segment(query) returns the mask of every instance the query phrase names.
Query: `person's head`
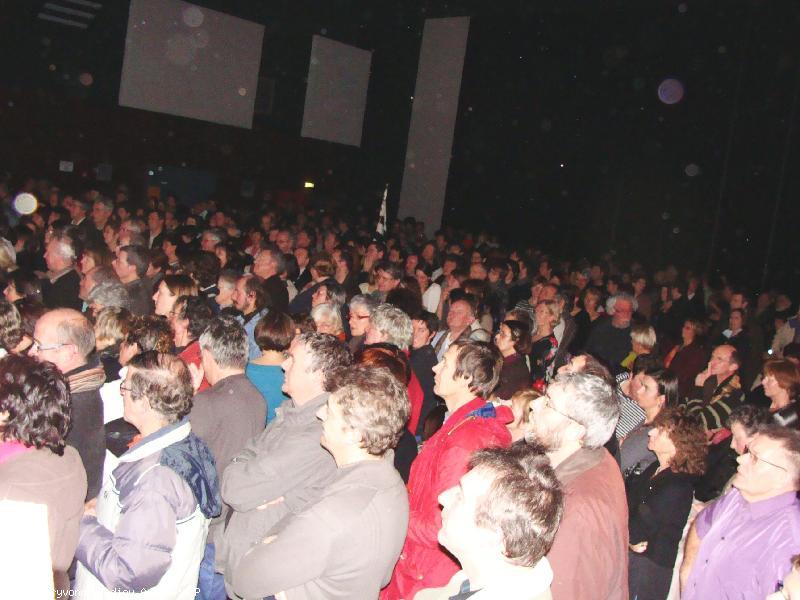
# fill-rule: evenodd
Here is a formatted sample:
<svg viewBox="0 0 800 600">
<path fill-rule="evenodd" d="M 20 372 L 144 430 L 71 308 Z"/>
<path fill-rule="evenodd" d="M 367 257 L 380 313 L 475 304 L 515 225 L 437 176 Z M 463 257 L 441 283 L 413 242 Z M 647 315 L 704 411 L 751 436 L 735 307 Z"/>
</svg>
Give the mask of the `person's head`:
<svg viewBox="0 0 800 600">
<path fill-rule="evenodd" d="M 112 264 L 120 280 L 125 283 L 144 277 L 146 273 L 149 261 L 149 256 L 147 250 L 144 246 L 138 246 L 128 245 L 120 248 Z"/>
<path fill-rule="evenodd" d="M 77 266 L 80 273 L 84 274 L 98 266 L 111 266 L 113 261 L 114 256 L 106 246 L 91 246 L 83 249 Z"/>
<path fill-rule="evenodd" d="M 273 246 L 269 246 L 261 249 L 255 257 L 252 268 L 252 272 L 263 279 L 267 279 L 275 275 L 278 275 L 285 270 L 285 263 L 283 255 L 278 249 Z"/>
<path fill-rule="evenodd" d="M 183 264 L 183 270 L 196 281 L 200 289 L 204 289 L 215 284 L 219 275 L 220 267 L 220 262 L 215 253 L 201 250 L 191 254 Z"/>
<path fill-rule="evenodd" d="M 413 332 L 412 341 L 412 348 L 417 349 L 429 344 L 436 332 L 439 331 L 440 325 L 438 317 L 433 313 L 424 310 L 420 310 L 412 316 L 412 328 Z"/>
<path fill-rule="evenodd" d="M 740 289 L 733 289 L 729 300 L 729 303 L 731 310 L 740 309 L 746 310 L 749 305 L 749 299 L 747 294 L 744 290 Z"/>
<path fill-rule="evenodd" d="M 548 386 L 545 396 L 533 404 L 530 433 L 532 438 L 541 443 L 551 452 L 576 450 L 582 447 L 593 449 L 603 446 L 610 438 L 614 431 L 619 417 L 620 407 L 613 388 L 607 381 L 597 376 L 579 372 L 559 373 L 554 382 Z"/>
<path fill-rule="evenodd" d="M 313 280 L 316 281 L 322 281 L 326 279 L 331 278 L 335 275 L 335 268 L 331 256 L 325 252 L 321 252 L 312 256 L 309 263 L 309 270 Z"/>
<path fill-rule="evenodd" d="M 172 310 L 178 297 L 183 296 L 196 296 L 198 293 L 197 285 L 188 275 L 180 274 L 171 274 L 166 276 L 161 280 L 153 297 L 156 315 L 167 317 Z"/>
<path fill-rule="evenodd" d="M 323 423 L 322 446 L 329 450 L 340 466 L 347 464 L 347 460 L 363 454 L 383 456 L 387 450 L 395 447 L 409 418 L 410 408 L 406 387 L 386 368 L 355 365 L 334 370 L 328 378 L 327 387 L 330 393 L 326 404 L 318 410 L 317 416 Z"/>
<path fill-rule="evenodd" d="M 22 319 L 18 309 L 13 303 L 0 299 L 0 348 L 10 352 L 14 351 L 20 343 L 25 333 L 23 327 Z"/>
<path fill-rule="evenodd" d="M 330 280 L 320 284 L 312 294 L 311 303 L 313 307 L 322 304 L 327 304 L 334 305 L 338 308 L 342 307 L 346 300 L 346 292 L 342 285 Z"/>
<path fill-rule="evenodd" d="M 650 324 L 634 324 L 631 328 L 631 336 L 632 350 L 638 355 L 647 354 L 651 353 L 657 342 L 656 330 Z"/>
<path fill-rule="evenodd" d="M 21 270 L 16 270 L 9 274 L 7 280 L 7 284 L 4 290 L 4 296 L 7 301 L 11 302 L 15 302 L 24 298 L 37 302 L 42 302 L 41 282 L 33 273 Z"/>
<path fill-rule="evenodd" d="M 686 415 L 675 409 L 665 409 L 658 415 L 649 433 L 648 448 L 669 466 L 673 472 L 697 476 L 704 474 L 706 469 L 708 449 L 707 438 L 703 426 L 696 418 Z"/>
<path fill-rule="evenodd" d="M 216 228 L 212 228 L 204 231 L 201 236 L 200 247 L 202 251 L 213 253 L 217 245 L 223 242 L 226 237 L 223 230 Z"/>
<path fill-rule="evenodd" d="M 606 312 L 611 315 L 613 326 L 619 328 L 625 328 L 629 326 L 634 312 L 638 309 L 638 303 L 631 295 L 624 293 L 620 293 L 610 297 L 606 304 Z"/>
<path fill-rule="evenodd" d="M 67 373 L 86 364 L 88 355 L 95 349 L 95 339 L 93 327 L 86 317 L 79 312 L 72 309 L 55 309 L 46 313 L 37 321 L 34 331 L 34 341 L 29 352 L 30 355 L 41 361 L 52 362 L 63 373 Z"/>
<path fill-rule="evenodd" d="M 156 235 L 160 233 L 163 229 L 165 222 L 165 217 L 164 213 L 158 210 L 152 210 L 148 212 L 147 219 L 147 226 L 150 233 Z"/>
<path fill-rule="evenodd" d="M 558 302 L 552 299 L 540 299 L 535 308 L 535 314 L 537 326 L 546 328 L 552 330 L 560 319 L 560 308 Z"/>
<path fill-rule="evenodd" d="M 275 310 L 271 310 L 257 322 L 254 332 L 254 338 L 256 343 L 262 352 L 272 352 L 285 353 L 288 349 L 295 334 L 295 328 L 292 319 L 286 314 Z"/>
<path fill-rule="evenodd" d="M 204 297 L 198 296 L 180 296 L 176 301 L 170 314 L 169 321 L 173 331 L 175 345 L 179 347 L 187 345 L 192 341 L 197 340 L 213 317 L 213 311 Z"/>
<path fill-rule="evenodd" d="M 71 399 L 68 385 L 64 376 L 55 365 L 45 361 L 39 362 L 30 357 L 10 354 L 0 360 L 0 441 L 18 441 L 26 446 L 41 449 L 46 448 L 58 455 L 62 455 L 66 444 L 65 440 L 71 426 Z"/>
<path fill-rule="evenodd" d="M 339 336 L 343 331 L 343 326 L 340 309 L 335 305 L 328 303 L 323 303 L 312 307 L 310 314 L 311 318 L 314 322 L 318 332 L 335 336 Z"/>
<path fill-rule="evenodd" d="M 443 399 L 451 410 L 477 396 L 487 397 L 497 384 L 502 364 L 502 356 L 495 346 L 482 342 L 463 342 L 455 341 L 450 345 L 439 363 L 434 366 L 434 392 Z"/>
<path fill-rule="evenodd" d="M 508 448 L 479 450 L 472 455 L 467 473 L 461 477 L 457 485 L 440 494 L 439 501 L 442 506 L 442 526 L 438 535 L 439 542 L 462 562 L 488 565 L 506 563 L 519 567 L 533 567 L 547 554 L 555 537 L 562 514 L 564 498 L 561 487 L 547 456 L 538 448 L 523 443 Z"/>
<path fill-rule="evenodd" d="M 731 309 L 729 317 L 729 327 L 732 332 L 736 333 L 742 330 L 744 326 L 745 320 L 745 315 L 744 310 L 740 309 Z"/>
<path fill-rule="evenodd" d="M 596 287 L 591 286 L 584 289 L 581 296 L 582 304 L 587 311 L 596 311 L 602 299 L 602 292 Z"/>
<path fill-rule="evenodd" d="M 513 394 L 510 400 L 512 412 L 514 416 L 514 424 L 517 426 L 524 426 L 528 423 L 533 402 L 542 396 L 540 392 L 531 388 L 519 391 Z"/>
<path fill-rule="evenodd" d="M 70 236 L 63 232 L 54 232 L 47 243 L 44 258 L 48 269 L 52 272 L 60 272 L 74 267 L 77 260 L 77 252 L 74 240 Z"/>
<path fill-rule="evenodd" d="M 263 280 L 257 276 L 248 274 L 241 277 L 237 282 L 236 287 L 232 295 L 233 304 L 236 309 L 247 315 L 260 310 L 265 306 L 267 301 L 266 292 L 263 285 Z"/>
<path fill-rule="evenodd" d="M 137 355 L 128 362 L 126 376 L 120 387 L 122 393 L 124 410 L 123 416 L 125 420 L 135 426 L 142 432 L 153 432 L 169 424 L 176 423 L 188 415 L 191 409 L 194 391 L 190 374 L 186 365 L 179 357 L 148 351 Z"/>
<path fill-rule="evenodd" d="M 740 364 L 740 358 L 734 346 L 728 344 L 724 344 L 717 347 L 713 350 L 707 367 L 710 374 L 715 375 L 719 383 L 726 379 L 738 371 Z"/>
<path fill-rule="evenodd" d="M 731 432 L 731 441 L 730 446 L 739 456 L 746 451 L 749 444 L 759 429 L 771 423 L 772 421 L 769 413 L 765 408 L 751 404 L 741 404 L 732 410 L 729 419 L 729 428 Z"/>
<path fill-rule="evenodd" d="M 666 406 L 673 406 L 677 404 L 678 398 L 678 380 L 676 375 L 668 369 L 658 367 L 646 369 L 636 374 L 637 386 L 631 386 L 631 397 L 645 411 L 651 415 L 657 414 Z"/>
<path fill-rule="evenodd" d="M 509 319 L 501 323 L 497 334 L 494 337 L 495 344 L 504 356 L 514 352 L 525 356 L 530 350 L 531 339 L 530 328 L 527 322 Z"/>
<path fill-rule="evenodd" d="M 376 284 L 378 291 L 385 294 L 396 288 L 399 284 L 403 276 L 402 270 L 398 265 L 387 262 L 383 262 L 377 269 Z"/>
<path fill-rule="evenodd" d="M 350 300 L 349 307 L 349 322 L 351 334 L 354 337 L 365 335 L 369 327 L 370 322 L 370 318 L 378 303 L 372 296 L 356 295 Z"/>
<path fill-rule="evenodd" d="M 301 334 L 293 339 L 288 351 L 288 355 L 281 365 L 285 373 L 282 390 L 291 397 L 296 406 L 301 406 L 325 391 L 325 383 L 328 376 L 337 368 L 349 366 L 353 360 L 348 348 L 335 337 L 325 334 L 315 332 Z"/>
<path fill-rule="evenodd" d="M 413 327 L 410 317 L 400 309 L 390 304 L 380 304 L 371 312 L 369 328 L 366 333 L 365 344 L 384 342 L 392 344 L 405 351 L 411 344 L 413 336 Z"/>
<path fill-rule="evenodd" d="M 477 302 L 473 296 L 467 295 L 463 295 L 460 299 L 453 301 L 447 314 L 446 320 L 449 330 L 453 333 L 459 333 L 471 325 L 475 320 L 477 316 Z"/>
<path fill-rule="evenodd" d="M 294 250 L 294 255 L 297 261 L 298 267 L 300 269 L 306 268 L 309 263 L 309 251 L 307 246 L 300 246 Z"/>
<path fill-rule="evenodd" d="M 217 284 L 218 292 L 214 299 L 215 303 L 222 308 L 233 306 L 233 294 L 236 288 L 236 285 L 239 278 L 238 274 L 234 271 L 225 269 L 221 271 L 217 280 Z"/>
<path fill-rule="evenodd" d="M 96 314 L 105 307 L 118 307 L 128 309 L 130 308 L 130 296 L 128 291 L 120 281 L 115 280 L 99 283 L 93 286 L 86 296 L 86 301 L 92 314 Z"/>
<path fill-rule="evenodd" d="M 699 319 L 692 318 L 685 320 L 681 333 L 683 344 L 687 346 L 697 341 L 700 341 L 705 336 L 706 330 L 706 324 Z"/>
<path fill-rule="evenodd" d="M 783 408 L 796 399 L 800 390 L 800 369 L 793 361 L 786 359 L 771 359 L 765 362 L 763 369 L 763 385 L 765 394 L 773 401 L 769 409 L 774 412 Z"/>
<path fill-rule="evenodd" d="M 101 197 L 94 201 L 92 209 L 92 219 L 95 225 L 98 229 L 103 228 L 111 216 L 114 208 L 113 200 L 106 197 Z"/>
<path fill-rule="evenodd" d="M 123 341 L 127 334 L 131 319 L 131 314 L 127 309 L 119 307 L 106 307 L 99 311 L 95 316 L 95 322 L 94 327 L 96 350 L 99 351 L 109 347 L 115 346 Z"/>
<path fill-rule="evenodd" d="M 284 229 L 279 231 L 274 241 L 280 253 L 284 254 L 292 251 L 294 244 L 294 235 L 288 230 Z"/>
<path fill-rule="evenodd" d="M 235 373 L 242 373 L 247 365 L 249 350 L 249 344 L 243 326 L 232 316 L 220 316 L 210 320 L 207 326 L 198 339 L 201 351 L 202 363 L 205 375 L 210 384 L 213 385 L 223 378 Z"/>
<path fill-rule="evenodd" d="M 168 354 L 174 352 L 173 333 L 168 321 L 154 315 L 135 316 L 130 321 L 127 335 L 120 345 L 119 361 L 124 367 L 132 357 L 142 352 L 153 351 L 164 354 Z"/>
<path fill-rule="evenodd" d="M 557 372 L 558 375 L 570 373 L 582 373 L 595 376 L 600 378 L 612 385 L 613 379 L 609 370 L 598 358 L 586 353 L 572 356 L 569 361 L 560 367 Z"/>
<path fill-rule="evenodd" d="M 734 487 L 738 488 L 745 500 L 753 502 L 770 498 L 781 494 L 800 490 L 800 431 L 776 425 L 767 425 L 759 430 L 748 445 L 747 451 L 737 458 L 739 465 L 732 483 Z"/>
</svg>

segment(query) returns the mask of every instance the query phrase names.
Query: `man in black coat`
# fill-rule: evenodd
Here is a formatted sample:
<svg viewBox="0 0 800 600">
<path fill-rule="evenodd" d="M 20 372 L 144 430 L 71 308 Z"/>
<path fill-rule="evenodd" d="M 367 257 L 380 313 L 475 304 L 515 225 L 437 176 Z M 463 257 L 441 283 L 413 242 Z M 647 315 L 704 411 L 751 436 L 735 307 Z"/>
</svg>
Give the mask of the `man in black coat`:
<svg viewBox="0 0 800 600">
<path fill-rule="evenodd" d="M 55 233 L 48 242 L 44 256 L 48 271 L 47 277 L 42 280 L 42 295 L 44 304 L 48 308 L 71 308 L 79 310 L 83 304 L 79 296 L 80 278 L 75 269 L 77 258 L 77 250 L 74 240 L 65 233 Z"/>
</svg>

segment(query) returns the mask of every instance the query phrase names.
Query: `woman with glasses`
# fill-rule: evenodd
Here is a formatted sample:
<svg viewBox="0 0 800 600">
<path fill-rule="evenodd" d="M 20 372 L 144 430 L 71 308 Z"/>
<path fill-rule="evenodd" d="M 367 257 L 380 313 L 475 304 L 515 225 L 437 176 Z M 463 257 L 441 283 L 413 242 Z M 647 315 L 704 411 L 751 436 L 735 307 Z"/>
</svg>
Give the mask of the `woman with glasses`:
<svg viewBox="0 0 800 600">
<path fill-rule="evenodd" d="M 640 473 L 628 478 L 626 482 L 629 516 L 629 596 L 638 600 L 662 600 L 668 596 L 679 544 L 691 508 L 693 495 L 693 478 L 704 473 L 706 466 L 706 438 L 703 427 L 693 418 L 672 409 L 666 409 L 656 418 L 648 435 L 648 447 L 658 459 Z"/>
</svg>

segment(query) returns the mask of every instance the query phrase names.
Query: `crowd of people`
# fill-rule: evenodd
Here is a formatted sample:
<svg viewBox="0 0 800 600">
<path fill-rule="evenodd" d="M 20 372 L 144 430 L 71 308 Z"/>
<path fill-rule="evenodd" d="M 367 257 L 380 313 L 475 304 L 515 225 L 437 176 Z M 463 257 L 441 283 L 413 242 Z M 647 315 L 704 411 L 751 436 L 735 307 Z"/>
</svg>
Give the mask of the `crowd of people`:
<svg viewBox="0 0 800 600">
<path fill-rule="evenodd" d="M 0 308 L 0 500 L 45 505 L 54 591 L 86 598 L 319 599 L 443 600 L 484 599 L 800 599 L 800 403 L 800 320 L 794 301 L 782 290 L 751 291 L 726 278 L 602 259 L 565 261 L 532 247 L 505 247 L 487 234 L 442 230 L 427 238 L 424 224 L 409 217 L 377 236 L 368 216 L 341 210 L 256 203 L 238 208 L 209 200 L 185 207 L 173 196 L 135 200 L 126 191 L 66 193 L 42 181 L 27 180 L 17 191 L 0 184 L 0 272 L 5 296 Z M 40 203 L 31 214 L 16 211 L 12 191 L 35 193 Z"/>
</svg>

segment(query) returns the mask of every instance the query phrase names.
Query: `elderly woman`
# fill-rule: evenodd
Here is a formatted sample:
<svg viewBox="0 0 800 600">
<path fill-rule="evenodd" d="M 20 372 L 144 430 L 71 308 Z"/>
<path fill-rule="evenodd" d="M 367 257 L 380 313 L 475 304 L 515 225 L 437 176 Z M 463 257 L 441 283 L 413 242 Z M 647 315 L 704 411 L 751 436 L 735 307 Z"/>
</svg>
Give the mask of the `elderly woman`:
<svg viewBox="0 0 800 600">
<path fill-rule="evenodd" d="M 294 324 L 289 316 L 278 311 L 271 311 L 260 319 L 255 328 L 254 333 L 255 340 L 261 351 L 261 356 L 249 362 L 245 371 L 247 377 L 259 391 L 264 398 L 267 406 L 267 424 L 275 418 L 275 410 L 286 398 L 282 391 L 282 387 L 284 380 L 284 372 L 281 365 L 286 359 L 288 350 L 294 335 Z"/>
<path fill-rule="evenodd" d="M 638 600 L 663 600 L 668 595 L 679 543 L 691 508 L 693 493 L 692 479 L 706 471 L 706 437 L 702 425 L 693 418 L 669 409 L 660 414 L 649 433 L 648 448 L 658 457 L 655 462 L 626 482 L 629 516 L 630 551 L 629 556 L 629 595 Z"/>
<path fill-rule="evenodd" d="M 673 406 L 677 404 L 678 394 L 678 385 L 677 378 L 669 369 L 655 368 L 649 368 L 637 373 L 630 387 L 631 397 L 645 413 L 645 419 L 641 424 L 629 432 L 621 442 L 620 451 L 620 466 L 622 473 L 625 478 L 642 472 L 656 460 L 656 456 L 649 447 L 649 432 L 654 427 L 654 423 L 660 412 L 667 406 Z"/>
<path fill-rule="evenodd" d="M 631 370 L 634 362 L 638 356 L 652 353 L 657 341 L 656 331 L 651 325 L 643 324 L 634 324 L 631 328 L 631 351 L 621 364 L 622 368 L 626 370 Z"/>
<path fill-rule="evenodd" d="M 371 296 L 357 295 L 350 300 L 349 307 L 349 316 L 348 320 L 350 328 L 351 338 L 348 343 L 351 352 L 355 352 L 363 345 L 366 332 L 369 327 L 371 314 L 378 304 L 377 300 Z"/>
<path fill-rule="evenodd" d="M 75 589 L 77 597 L 104 598 L 146 590 L 152 598 L 193 599 L 210 519 L 220 514 L 221 504 L 217 475 L 212 455 L 206 444 L 192 433 L 188 417 L 192 404 L 193 391 L 191 377 L 185 364 L 174 356 L 149 352 L 137 356 L 130 361 L 123 386 L 124 418 L 141 432 L 141 438 L 121 457 L 118 465 L 107 478 L 96 503 L 87 503 L 80 529 L 80 538 L 76 554 L 79 563 Z"/>
<path fill-rule="evenodd" d="M 318 332 L 332 335 L 344 343 L 346 338 L 344 332 L 341 317 L 341 313 L 336 305 L 324 303 L 313 307 L 310 315 L 314 322 Z"/>
<path fill-rule="evenodd" d="M 87 477 L 79 453 L 65 442 L 71 419 L 70 396 L 66 379 L 52 363 L 39 361 L 25 356 L 10 355 L 0 360 L 0 498 L 47 506 L 50 549 L 56 591 L 69 591 L 69 581 L 66 572 L 72 561 L 78 541 L 78 529 L 87 490 Z"/>
<path fill-rule="evenodd" d="M 493 393 L 495 397 L 508 400 L 517 392 L 530 388 L 530 372 L 526 363 L 525 358 L 530 349 L 530 329 L 527 322 L 509 319 L 503 322 L 494 338 L 495 344 L 503 356 L 503 361 L 498 384 Z"/>
<path fill-rule="evenodd" d="M 176 300 L 182 296 L 198 296 L 198 288 L 196 282 L 186 275 L 182 274 L 172 274 L 164 276 L 159 284 L 157 289 L 153 296 L 155 314 L 161 316 L 168 318 L 174 307 Z"/>
</svg>

